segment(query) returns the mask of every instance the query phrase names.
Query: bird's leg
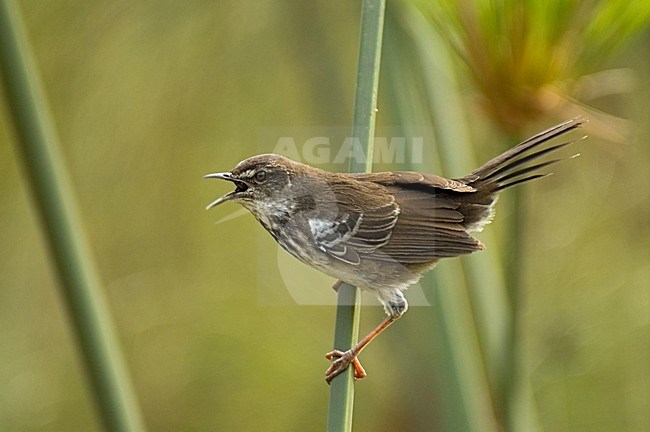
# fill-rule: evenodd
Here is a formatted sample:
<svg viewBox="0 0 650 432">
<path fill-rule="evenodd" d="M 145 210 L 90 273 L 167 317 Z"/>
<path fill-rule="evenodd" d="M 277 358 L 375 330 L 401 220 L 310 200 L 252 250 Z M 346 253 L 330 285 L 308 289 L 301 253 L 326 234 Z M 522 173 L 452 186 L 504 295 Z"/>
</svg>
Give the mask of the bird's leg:
<svg viewBox="0 0 650 432">
<path fill-rule="evenodd" d="M 332 363 L 326 372 L 326 380 L 329 385 L 332 379 L 347 369 L 351 362 L 354 368 L 354 375 L 355 379 L 361 379 L 365 377 L 366 373 L 356 356 L 362 351 L 362 349 L 396 320 L 402 315 L 399 314 L 388 316 L 379 325 L 360 341 L 351 349 L 344 352 L 339 350 L 335 350 L 326 354 L 326 358 L 331 360 L 335 357 L 338 357 Z"/>
</svg>

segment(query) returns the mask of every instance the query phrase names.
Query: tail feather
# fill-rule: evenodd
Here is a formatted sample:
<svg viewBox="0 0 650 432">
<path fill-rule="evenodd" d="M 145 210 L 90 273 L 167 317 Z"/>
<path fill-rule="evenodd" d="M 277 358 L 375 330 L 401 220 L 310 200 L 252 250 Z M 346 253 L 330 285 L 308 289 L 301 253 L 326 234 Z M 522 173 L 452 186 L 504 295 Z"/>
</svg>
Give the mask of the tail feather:
<svg viewBox="0 0 650 432">
<path fill-rule="evenodd" d="M 564 142 L 531 153 L 532 150 L 557 137 L 582 126 L 587 122 L 586 118 L 579 117 L 566 121 L 532 137 L 492 159 L 465 177 L 460 180 L 478 189 L 482 189 L 494 193 L 518 184 L 545 176 L 548 174 L 539 174 L 517 179 L 521 176 L 543 168 L 558 162 L 563 159 L 557 159 L 533 165 L 523 166 L 534 160 L 540 158 L 565 147 L 578 140 Z"/>
<path fill-rule="evenodd" d="M 569 141 L 539 149 L 538 147 L 557 137 L 582 126 L 587 120 L 583 118 L 576 118 L 560 124 L 538 134 L 494 158 L 470 174 L 458 180 L 474 188 L 476 192 L 468 194 L 461 194 L 458 198 L 461 202 L 458 210 L 464 217 L 463 226 L 469 232 L 482 230 L 485 225 L 491 221 L 494 215 L 494 205 L 498 193 L 503 190 L 520 184 L 550 175 L 552 173 L 541 173 L 540 170 L 564 159 L 555 159 L 532 164 L 530 163 L 535 160 L 570 145 L 576 141 Z"/>
<path fill-rule="evenodd" d="M 553 174 L 554 173 L 540 173 L 542 174 L 537 174 L 527 177 L 516 180 L 509 183 L 503 184 L 499 184 L 497 188 L 493 192 L 498 192 L 507 188 L 526 182 L 540 178 L 546 177 Z"/>
<path fill-rule="evenodd" d="M 557 163 L 563 159 L 555 159 L 550 161 L 549 161 L 529 166 L 520 170 L 505 175 L 495 180 L 496 183 L 500 185 L 505 184 L 506 181 L 513 179 L 528 173 L 536 171 L 545 167 Z"/>
<path fill-rule="evenodd" d="M 573 143 L 575 141 L 571 141 L 553 146 L 536 152 L 506 164 L 495 170 L 491 173 L 486 176 L 480 178 L 485 181 L 502 175 L 503 174 L 510 172 L 516 168 L 521 166 L 536 159 L 540 158 L 548 154 L 565 147 Z"/>
</svg>

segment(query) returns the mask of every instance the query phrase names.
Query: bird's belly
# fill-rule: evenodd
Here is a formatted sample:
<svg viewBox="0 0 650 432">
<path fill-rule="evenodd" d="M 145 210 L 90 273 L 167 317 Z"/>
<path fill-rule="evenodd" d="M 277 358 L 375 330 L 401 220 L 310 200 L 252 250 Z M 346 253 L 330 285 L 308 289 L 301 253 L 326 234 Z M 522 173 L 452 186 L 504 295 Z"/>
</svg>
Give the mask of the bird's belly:
<svg viewBox="0 0 650 432">
<path fill-rule="evenodd" d="M 336 279 L 341 280 L 365 290 L 375 292 L 383 292 L 397 290 L 403 290 L 420 279 L 421 273 L 395 261 L 375 261 L 365 256 L 358 265 L 353 265 L 334 258 L 317 248 L 305 248 L 299 240 L 294 237 L 279 235 L 276 240 L 290 254 L 304 263 Z"/>
<path fill-rule="evenodd" d="M 372 255 L 364 256 L 359 264 L 355 265 L 334 258 L 315 245 L 313 239 L 308 237 L 301 229 L 285 229 L 276 224 L 266 224 L 261 221 L 281 247 L 302 262 L 332 277 L 351 284 L 365 290 L 374 292 L 378 294 L 399 290 L 403 290 L 420 279 L 423 268 L 415 269 L 396 261 L 392 261 L 385 256 L 382 260 L 372 259 Z"/>
<path fill-rule="evenodd" d="M 327 266 L 328 258 L 326 255 L 312 245 L 308 244 L 309 238 L 294 230 L 292 235 L 288 235 L 284 230 L 280 230 L 273 233 L 272 234 L 280 246 L 296 258 L 306 264 L 316 268 L 322 271 L 323 266 Z"/>
</svg>

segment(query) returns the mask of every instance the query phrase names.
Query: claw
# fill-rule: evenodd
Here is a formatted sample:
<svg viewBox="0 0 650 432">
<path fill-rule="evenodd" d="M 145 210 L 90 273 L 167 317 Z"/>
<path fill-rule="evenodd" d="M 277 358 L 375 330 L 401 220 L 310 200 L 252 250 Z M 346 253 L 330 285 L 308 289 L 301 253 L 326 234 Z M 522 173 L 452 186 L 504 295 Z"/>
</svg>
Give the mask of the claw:
<svg viewBox="0 0 650 432">
<path fill-rule="evenodd" d="M 352 362 L 354 370 L 354 379 L 361 379 L 367 376 L 366 372 L 357 358 L 355 353 L 351 350 L 346 351 L 334 350 L 334 351 L 327 353 L 325 357 L 329 360 L 331 360 L 335 357 L 339 357 L 335 360 L 333 360 L 331 365 L 326 372 L 326 381 L 329 385 L 333 378 L 345 371 Z"/>
</svg>

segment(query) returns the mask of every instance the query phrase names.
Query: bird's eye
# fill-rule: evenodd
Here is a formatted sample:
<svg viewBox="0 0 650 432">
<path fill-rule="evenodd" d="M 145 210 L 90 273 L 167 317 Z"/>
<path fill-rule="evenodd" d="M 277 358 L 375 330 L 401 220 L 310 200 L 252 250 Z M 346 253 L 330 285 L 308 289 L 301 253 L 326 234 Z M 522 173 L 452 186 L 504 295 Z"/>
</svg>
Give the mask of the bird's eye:
<svg viewBox="0 0 650 432">
<path fill-rule="evenodd" d="M 264 182 L 266 180 L 267 176 L 267 175 L 266 171 L 260 171 L 255 174 L 255 180 L 260 183 Z"/>
</svg>

